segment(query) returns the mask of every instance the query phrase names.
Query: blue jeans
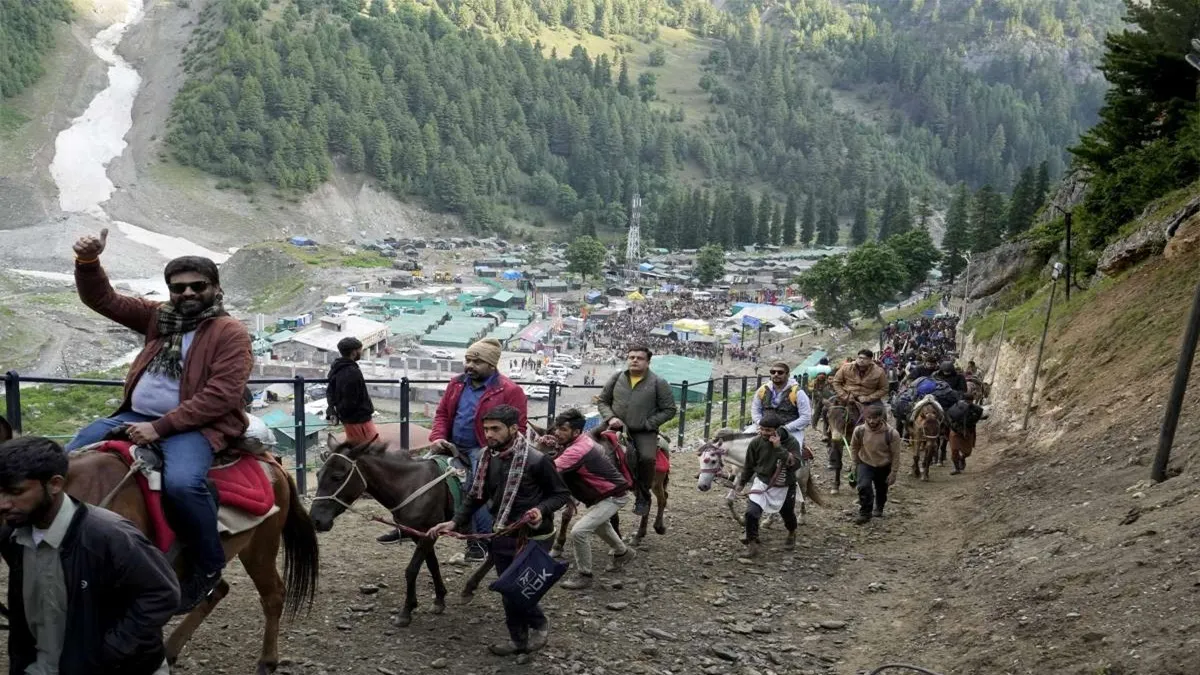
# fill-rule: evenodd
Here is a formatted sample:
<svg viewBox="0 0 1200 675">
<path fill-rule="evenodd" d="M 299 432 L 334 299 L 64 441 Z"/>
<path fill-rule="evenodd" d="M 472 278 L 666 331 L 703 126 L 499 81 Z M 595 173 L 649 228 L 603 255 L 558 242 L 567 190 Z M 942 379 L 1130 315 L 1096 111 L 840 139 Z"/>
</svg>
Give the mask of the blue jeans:
<svg viewBox="0 0 1200 675">
<path fill-rule="evenodd" d="M 191 549 L 200 573 L 209 574 L 219 571 L 225 566 L 225 556 L 217 529 L 217 511 L 206 482 L 208 472 L 211 467 L 213 452 L 212 446 L 198 430 L 161 438 L 158 442 L 164 457 L 163 492 L 173 509 L 177 537 Z M 70 451 L 101 441 L 114 428 L 131 423 L 152 422 L 157 419 L 128 410 L 110 418 L 97 420 L 81 431 L 65 448 Z"/>
<path fill-rule="evenodd" d="M 469 493 L 472 487 L 475 474 L 485 448 L 465 448 L 459 447 L 459 452 L 470 459 L 470 465 L 463 491 Z M 475 511 L 472 520 L 472 533 L 491 533 L 493 525 L 493 520 L 487 506 L 485 505 Z"/>
</svg>

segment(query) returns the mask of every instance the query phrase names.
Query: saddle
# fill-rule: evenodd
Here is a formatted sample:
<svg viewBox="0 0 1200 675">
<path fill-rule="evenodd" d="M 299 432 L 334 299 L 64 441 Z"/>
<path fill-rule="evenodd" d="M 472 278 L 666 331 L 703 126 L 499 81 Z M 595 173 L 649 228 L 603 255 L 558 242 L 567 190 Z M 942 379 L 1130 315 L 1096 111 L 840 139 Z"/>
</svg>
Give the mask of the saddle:
<svg viewBox="0 0 1200 675">
<path fill-rule="evenodd" d="M 210 491 L 218 508 L 218 531 L 224 535 L 233 535 L 251 529 L 278 511 L 271 478 L 273 457 L 262 459 L 253 455 L 224 452 L 214 458 L 214 464 L 207 475 Z M 161 489 L 162 473 L 166 463 L 158 447 L 137 446 L 126 440 L 106 440 L 93 447 L 95 451 L 114 454 L 129 467 L 140 466 L 134 478 L 143 496 L 152 529 L 152 538 L 160 550 L 167 554 L 175 542 L 176 536 L 171 522 L 169 505 L 164 503 Z"/>
</svg>

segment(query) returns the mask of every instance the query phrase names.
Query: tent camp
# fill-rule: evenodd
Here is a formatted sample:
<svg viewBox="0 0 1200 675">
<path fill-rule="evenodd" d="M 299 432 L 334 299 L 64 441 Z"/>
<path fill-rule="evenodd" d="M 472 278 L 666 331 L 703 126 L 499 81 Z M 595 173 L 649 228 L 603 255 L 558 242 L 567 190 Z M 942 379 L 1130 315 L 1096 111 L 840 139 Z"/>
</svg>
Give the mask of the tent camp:
<svg viewBox="0 0 1200 675">
<path fill-rule="evenodd" d="M 791 322 L 792 318 L 784 306 L 772 305 L 754 305 L 743 308 L 730 318 L 732 322 L 740 324 L 747 316 L 760 322 L 778 324 Z"/>
<path fill-rule="evenodd" d="M 264 421 L 274 434 L 277 442 L 277 451 L 284 453 L 294 453 L 296 449 L 296 439 L 295 419 L 291 413 L 280 410 L 273 410 L 261 416 Z M 328 426 L 322 418 L 316 415 L 305 413 L 305 448 L 315 447 L 319 441 L 319 432 Z"/>
<path fill-rule="evenodd" d="M 668 381 L 672 388 L 676 401 L 682 397 L 682 385 L 685 381 L 689 383 L 688 396 L 688 403 L 694 403 L 704 400 L 707 390 L 707 381 L 712 378 L 713 366 L 712 361 L 673 355 L 662 355 L 653 357 L 651 365 L 653 371 Z"/>
</svg>

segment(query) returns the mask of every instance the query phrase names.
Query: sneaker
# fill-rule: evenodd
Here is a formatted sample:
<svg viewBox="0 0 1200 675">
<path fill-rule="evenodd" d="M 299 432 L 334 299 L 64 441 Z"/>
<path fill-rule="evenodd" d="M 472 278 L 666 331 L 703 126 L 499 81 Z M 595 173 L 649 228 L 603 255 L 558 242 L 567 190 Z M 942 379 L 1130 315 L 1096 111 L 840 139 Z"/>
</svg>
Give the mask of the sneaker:
<svg viewBox="0 0 1200 675">
<path fill-rule="evenodd" d="M 754 558 L 759 555 L 760 547 L 758 540 L 753 540 L 747 543 L 747 547 L 746 556 L 750 558 Z"/>
<path fill-rule="evenodd" d="M 528 645 L 519 645 L 511 641 L 496 643 L 489 646 L 489 650 L 493 655 L 504 657 L 528 653 Z"/>
<path fill-rule="evenodd" d="M 872 512 L 872 517 L 875 518 L 883 518 L 883 512 L 881 509 L 877 509 Z"/>
<path fill-rule="evenodd" d="M 618 572 L 623 570 L 625 565 L 633 561 L 636 557 L 637 553 L 636 549 L 631 546 L 627 546 L 625 552 L 621 554 L 614 554 L 612 557 L 611 569 Z"/>
<path fill-rule="evenodd" d="M 562 588 L 569 590 L 581 590 L 590 588 L 593 583 L 593 575 L 581 573 L 562 583 Z"/>
<path fill-rule="evenodd" d="M 487 550 L 481 545 L 471 541 L 467 546 L 464 556 L 464 562 L 467 564 L 479 564 L 484 562 L 487 557 Z"/>
<path fill-rule="evenodd" d="M 784 549 L 790 551 L 795 550 L 796 540 L 796 533 L 794 530 L 789 532 L 785 541 L 784 545 Z"/>
<path fill-rule="evenodd" d="M 401 537 L 399 530 L 394 530 L 377 537 L 376 541 L 381 544 L 387 545 L 400 543 Z"/>
<path fill-rule="evenodd" d="M 537 629 L 531 630 L 528 645 L 528 651 L 532 652 L 540 650 L 546 646 L 548 642 L 549 628 L 548 624 L 541 629 Z"/>
<path fill-rule="evenodd" d="M 840 488 L 837 486 L 835 486 L 830 489 L 830 494 L 832 495 L 836 495 L 840 494 Z"/>
<path fill-rule="evenodd" d="M 176 615 L 186 614 L 190 612 L 207 599 L 212 592 L 221 581 L 221 571 L 209 574 L 195 573 L 187 578 L 181 585 L 181 603 Z"/>
<path fill-rule="evenodd" d="M 855 524 L 860 525 L 870 522 L 871 515 L 866 513 L 859 513 L 855 519 Z"/>
</svg>

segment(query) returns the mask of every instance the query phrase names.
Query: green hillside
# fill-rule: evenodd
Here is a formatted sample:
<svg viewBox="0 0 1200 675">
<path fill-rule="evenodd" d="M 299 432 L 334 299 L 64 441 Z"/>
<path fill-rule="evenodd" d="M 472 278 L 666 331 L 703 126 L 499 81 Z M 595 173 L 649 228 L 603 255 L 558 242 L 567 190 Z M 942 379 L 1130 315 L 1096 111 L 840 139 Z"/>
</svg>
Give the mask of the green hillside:
<svg viewBox="0 0 1200 675">
<path fill-rule="evenodd" d="M 720 12 L 707 3 L 604 0 L 412 3 L 405 0 L 280 0 L 222 0 L 209 9 L 188 53 L 190 78 L 175 103 L 168 143 L 176 160 L 235 181 L 264 181 L 283 191 L 311 191 L 338 168 L 369 174 L 397 196 L 461 215 L 473 231 L 503 231 L 510 220 L 570 225 L 570 233 L 618 232 L 627 222 L 626 206 L 635 191 L 645 195 L 644 230 L 667 246 L 805 242 L 799 207 L 772 214 L 776 203 L 809 204 L 824 224 L 808 230 L 823 243 L 838 243 L 838 218 L 859 216 L 855 239 L 899 233 L 949 200 L 951 186 L 961 182 L 1007 194 L 1023 175 L 1044 163 L 1051 178 L 1063 170 L 1066 150 L 1095 116 L 1104 83 L 1086 73 L 1085 9 L 1097 6 L 1100 23 L 1114 21 L 1111 0 L 1086 5 L 1065 0 L 987 3 L 987 11 L 954 13 L 960 3 L 940 2 L 941 14 L 931 14 L 923 3 L 850 3 L 804 0 L 766 9 L 740 3 Z M 982 36 L 1004 36 L 982 61 L 962 54 Z M 1072 44 L 1065 57 L 1042 54 L 1057 43 Z M 888 232 L 888 215 L 911 214 Z M 925 40 L 921 26 L 934 26 L 939 40 Z"/>
</svg>

